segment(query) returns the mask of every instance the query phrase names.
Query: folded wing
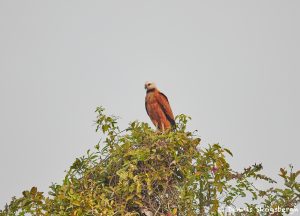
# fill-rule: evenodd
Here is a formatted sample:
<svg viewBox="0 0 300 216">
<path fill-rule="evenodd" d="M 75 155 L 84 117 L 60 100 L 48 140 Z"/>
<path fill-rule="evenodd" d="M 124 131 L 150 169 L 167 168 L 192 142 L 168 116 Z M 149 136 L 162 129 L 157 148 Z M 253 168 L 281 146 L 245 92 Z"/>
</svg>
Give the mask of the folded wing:
<svg viewBox="0 0 300 216">
<path fill-rule="evenodd" d="M 175 122 L 173 113 L 170 106 L 168 99 L 164 94 L 160 92 L 157 98 L 157 100 L 167 119 L 173 127 L 174 125 L 175 127 Z"/>
</svg>

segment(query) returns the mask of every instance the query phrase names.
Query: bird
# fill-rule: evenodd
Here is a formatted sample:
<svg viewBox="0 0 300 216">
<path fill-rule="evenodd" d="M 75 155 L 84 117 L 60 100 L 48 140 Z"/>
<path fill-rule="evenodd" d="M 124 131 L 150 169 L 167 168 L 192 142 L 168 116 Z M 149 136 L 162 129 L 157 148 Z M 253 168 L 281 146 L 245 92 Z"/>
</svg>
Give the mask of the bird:
<svg viewBox="0 0 300 216">
<path fill-rule="evenodd" d="M 146 88 L 145 105 L 146 111 L 152 122 L 159 131 L 164 131 L 169 130 L 175 128 L 175 122 L 173 113 L 167 97 L 161 92 L 159 91 L 154 82 L 146 82 L 144 87 Z"/>
</svg>

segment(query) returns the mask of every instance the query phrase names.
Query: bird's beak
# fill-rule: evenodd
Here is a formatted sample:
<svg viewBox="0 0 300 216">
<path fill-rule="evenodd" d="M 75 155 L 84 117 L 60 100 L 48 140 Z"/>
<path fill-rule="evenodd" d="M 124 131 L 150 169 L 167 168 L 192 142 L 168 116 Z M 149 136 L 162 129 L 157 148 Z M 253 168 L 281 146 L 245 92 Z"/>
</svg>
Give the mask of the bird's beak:
<svg viewBox="0 0 300 216">
<path fill-rule="evenodd" d="M 145 83 L 144 88 L 147 89 L 147 85 Z"/>
</svg>

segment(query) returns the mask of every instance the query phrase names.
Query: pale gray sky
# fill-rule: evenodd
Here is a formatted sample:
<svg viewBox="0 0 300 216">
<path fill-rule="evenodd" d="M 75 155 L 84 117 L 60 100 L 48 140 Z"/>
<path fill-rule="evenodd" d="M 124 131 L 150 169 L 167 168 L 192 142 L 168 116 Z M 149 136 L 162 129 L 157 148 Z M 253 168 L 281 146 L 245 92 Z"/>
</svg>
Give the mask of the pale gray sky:
<svg viewBox="0 0 300 216">
<path fill-rule="evenodd" d="M 95 108 L 100 105 L 106 106 L 108 112 L 122 117 L 120 123 L 123 128 L 131 120 L 150 121 L 144 109 L 144 82 L 148 80 L 155 81 L 160 89 L 168 96 L 175 114 L 184 113 L 194 117 L 189 128 L 198 130 L 204 144 L 218 142 L 232 150 L 234 158 L 230 159 L 234 167 L 240 169 L 251 164 L 263 162 L 267 174 L 276 177 L 278 168 L 292 163 L 299 169 L 300 99 L 300 12 L 300 1 L 255 0 L 249 1 L 188 1 L 162 0 L 146 1 L 139 0 L 117 1 L 80 1 L 0 0 L 0 147 L 1 151 L 0 164 L 0 208 L 14 195 L 20 195 L 23 190 L 35 186 L 46 192 L 51 182 L 61 182 L 66 170 L 75 159 L 97 143 L 99 136 L 94 132 Z"/>
</svg>

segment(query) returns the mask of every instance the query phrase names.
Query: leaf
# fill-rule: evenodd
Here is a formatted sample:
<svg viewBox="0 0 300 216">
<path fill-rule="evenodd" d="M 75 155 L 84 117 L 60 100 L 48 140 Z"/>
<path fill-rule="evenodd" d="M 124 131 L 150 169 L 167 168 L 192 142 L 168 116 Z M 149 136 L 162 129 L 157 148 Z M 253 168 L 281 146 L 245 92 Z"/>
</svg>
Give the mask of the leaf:
<svg viewBox="0 0 300 216">
<path fill-rule="evenodd" d="M 71 203 L 71 204 L 76 206 L 80 206 L 80 201 L 76 200 L 73 200 Z"/>
<path fill-rule="evenodd" d="M 225 150 L 229 155 L 233 156 L 232 152 L 228 149 L 226 148 L 224 148 L 224 152 Z"/>
<path fill-rule="evenodd" d="M 30 193 L 31 195 L 35 195 L 37 192 L 37 187 L 32 187 L 30 191 Z"/>
</svg>

